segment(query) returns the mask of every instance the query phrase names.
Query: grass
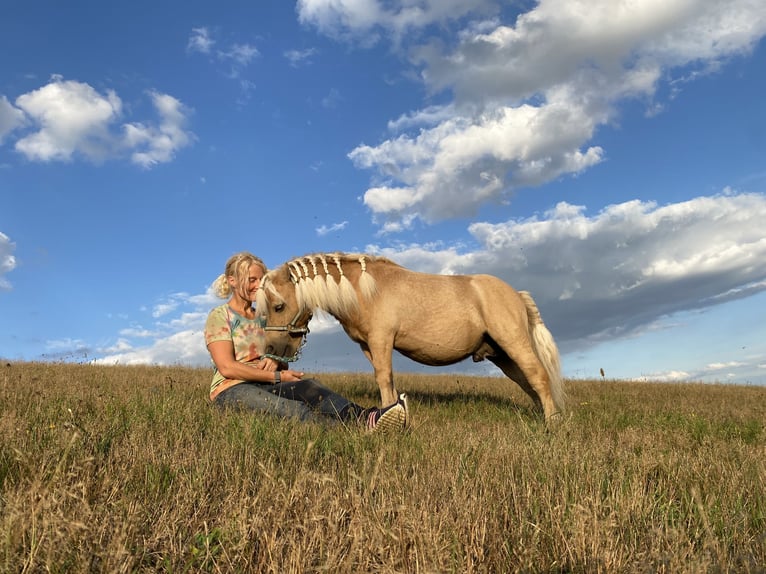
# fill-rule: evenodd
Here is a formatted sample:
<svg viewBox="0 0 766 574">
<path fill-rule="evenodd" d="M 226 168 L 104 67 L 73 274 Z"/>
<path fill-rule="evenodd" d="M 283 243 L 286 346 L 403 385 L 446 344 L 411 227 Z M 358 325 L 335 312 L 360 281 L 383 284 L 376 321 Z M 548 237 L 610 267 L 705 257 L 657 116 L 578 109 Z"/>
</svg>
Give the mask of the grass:
<svg viewBox="0 0 766 574">
<path fill-rule="evenodd" d="M 766 388 L 728 385 L 662 384 L 616 381 L 568 381 L 570 411 L 565 420 L 550 433 L 519 388 L 501 378 L 398 374 L 397 388 L 408 392 L 415 422 L 411 434 L 381 437 L 345 428 L 330 428 L 213 409 L 206 402 L 210 370 L 175 367 L 110 367 L 72 364 L 4 363 L 0 370 L 0 571 L 5 572 L 642 572 L 766 572 Z M 327 374 L 321 381 L 366 406 L 377 402 L 377 390 L 369 374 Z"/>
</svg>

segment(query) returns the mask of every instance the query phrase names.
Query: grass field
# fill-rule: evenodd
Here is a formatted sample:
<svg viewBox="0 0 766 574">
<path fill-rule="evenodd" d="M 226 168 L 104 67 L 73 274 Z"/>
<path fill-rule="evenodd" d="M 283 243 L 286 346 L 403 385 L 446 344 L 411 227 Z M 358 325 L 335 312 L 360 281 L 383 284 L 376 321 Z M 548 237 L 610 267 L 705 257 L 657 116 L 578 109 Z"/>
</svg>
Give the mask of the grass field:
<svg viewBox="0 0 766 574">
<path fill-rule="evenodd" d="M 659 384 L 617 381 L 568 381 L 570 411 L 564 421 L 549 433 L 526 396 L 507 379 L 399 374 L 397 388 L 409 393 L 415 426 L 409 434 L 381 437 L 346 428 L 329 428 L 213 409 L 206 401 L 210 370 L 175 367 L 109 367 L 71 364 L 1 363 L 0 374 L 0 572 L 459 572 L 766 572 L 766 388 L 727 385 Z M 377 403 L 377 390 L 370 374 L 324 374 L 322 382 L 366 406 Z"/>
</svg>

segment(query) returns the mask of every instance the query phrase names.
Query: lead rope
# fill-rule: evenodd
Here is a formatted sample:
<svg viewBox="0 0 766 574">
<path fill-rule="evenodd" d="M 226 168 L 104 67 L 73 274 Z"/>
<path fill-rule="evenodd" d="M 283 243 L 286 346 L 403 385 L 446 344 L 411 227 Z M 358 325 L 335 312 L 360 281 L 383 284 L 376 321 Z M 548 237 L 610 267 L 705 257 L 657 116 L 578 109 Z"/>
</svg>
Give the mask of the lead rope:
<svg viewBox="0 0 766 574">
<path fill-rule="evenodd" d="M 284 363 L 294 362 L 298 360 L 301 354 L 302 348 L 305 344 L 305 335 L 302 341 L 295 353 L 295 354 L 290 357 L 279 356 L 268 353 L 261 354 L 261 357 L 266 358 L 270 358 L 274 360 L 279 362 Z"/>
</svg>

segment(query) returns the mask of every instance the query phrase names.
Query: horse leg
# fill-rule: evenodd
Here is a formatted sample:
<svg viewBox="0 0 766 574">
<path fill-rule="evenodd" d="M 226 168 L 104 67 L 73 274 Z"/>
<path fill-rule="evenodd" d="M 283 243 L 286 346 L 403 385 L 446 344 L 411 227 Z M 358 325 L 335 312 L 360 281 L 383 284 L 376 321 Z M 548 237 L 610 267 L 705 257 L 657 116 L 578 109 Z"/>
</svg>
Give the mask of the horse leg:
<svg viewBox="0 0 766 574">
<path fill-rule="evenodd" d="M 486 337 L 482 344 L 473 355 L 474 362 L 478 362 L 487 359 L 500 368 L 507 377 L 518 384 L 533 401 L 535 405 L 538 409 L 542 410 L 542 404 L 537 393 L 530 384 L 525 374 L 518 366 L 496 342 L 489 337 Z"/>
<path fill-rule="evenodd" d="M 546 421 L 550 421 L 554 416 L 561 414 L 552 397 L 551 384 L 547 371 L 535 352 L 530 336 L 506 338 L 495 335 L 493 339 L 497 345 L 508 358 L 508 362 L 513 365 L 510 369 L 511 375 L 502 366 L 498 365 L 505 373 L 515 381 L 532 397 L 536 404 L 541 405 L 543 410 Z M 498 353 L 496 358 L 500 358 L 502 354 Z"/>
<path fill-rule="evenodd" d="M 384 407 L 397 403 L 398 397 L 394 384 L 393 377 L 392 359 L 393 347 L 392 343 L 380 341 L 373 346 L 368 342 L 360 345 L 364 354 L 370 362 L 374 370 L 374 376 L 380 391 L 381 401 L 381 406 Z"/>
<path fill-rule="evenodd" d="M 537 394 L 542 405 L 546 421 L 550 421 L 554 417 L 561 414 L 553 400 L 550 380 L 547 372 L 531 347 L 523 350 L 524 357 L 520 357 L 521 353 L 517 353 L 517 357 L 511 357 L 511 361 L 515 359 L 518 368 L 522 371 L 533 391 Z"/>
<path fill-rule="evenodd" d="M 530 384 L 522 370 L 502 351 L 498 356 L 494 356 L 488 357 L 490 361 L 503 371 L 506 376 L 519 385 L 522 389 L 532 400 L 538 409 L 543 410 L 543 406 L 539 396 Z"/>
</svg>

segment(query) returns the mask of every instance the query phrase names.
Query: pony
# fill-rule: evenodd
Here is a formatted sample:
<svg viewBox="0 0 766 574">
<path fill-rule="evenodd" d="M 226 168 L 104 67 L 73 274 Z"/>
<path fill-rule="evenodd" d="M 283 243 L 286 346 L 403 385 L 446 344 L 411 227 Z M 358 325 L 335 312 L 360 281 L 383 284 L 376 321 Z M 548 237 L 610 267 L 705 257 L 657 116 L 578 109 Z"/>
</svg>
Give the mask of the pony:
<svg viewBox="0 0 766 574">
<path fill-rule="evenodd" d="M 265 274 L 256 296 L 256 313 L 264 320 L 267 355 L 285 361 L 295 359 L 308 333 L 308 323 L 315 311 L 322 311 L 334 317 L 371 363 L 383 406 L 395 403 L 397 399 L 392 367 L 393 349 L 420 364 L 435 366 L 454 364 L 471 356 L 475 362 L 488 359 L 522 388 L 549 421 L 563 413 L 565 400 L 558 349 L 531 295 L 525 291 L 517 291 L 500 279 L 491 275 L 439 275 L 412 271 L 382 256 L 338 252 L 312 254 L 290 260 Z M 277 350 L 285 356 L 274 356 Z"/>
</svg>

